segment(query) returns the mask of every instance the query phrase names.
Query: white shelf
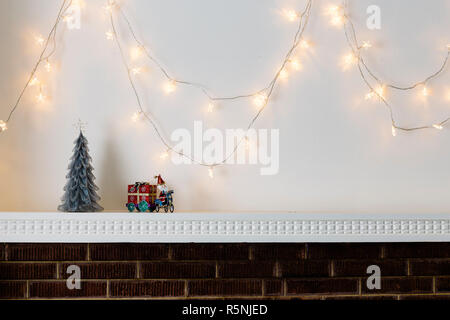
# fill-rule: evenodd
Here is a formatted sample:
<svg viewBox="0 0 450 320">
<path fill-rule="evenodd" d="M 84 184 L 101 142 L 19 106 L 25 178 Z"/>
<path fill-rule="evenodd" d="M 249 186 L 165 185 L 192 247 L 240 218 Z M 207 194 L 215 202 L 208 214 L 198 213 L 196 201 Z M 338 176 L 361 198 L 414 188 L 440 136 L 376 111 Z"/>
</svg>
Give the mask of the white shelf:
<svg viewBox="0 0 450 320">
<path fill-rule="evenodd" d="M 74 214 L 50 212 L 0 212 L 0 242 L 48 242 L 65 243 L 110 242 L 172 243 L 181 242 L 324 242 L 411 242 L 450 241 L 450 214 L 431 215 L 423 214 L 419 215 L 355 214 L 312 214 L 277 212 L 265 213 L 177 213 L 169 214 L 109 212 L 105 213 L 80 213 Z"/>
</svg>

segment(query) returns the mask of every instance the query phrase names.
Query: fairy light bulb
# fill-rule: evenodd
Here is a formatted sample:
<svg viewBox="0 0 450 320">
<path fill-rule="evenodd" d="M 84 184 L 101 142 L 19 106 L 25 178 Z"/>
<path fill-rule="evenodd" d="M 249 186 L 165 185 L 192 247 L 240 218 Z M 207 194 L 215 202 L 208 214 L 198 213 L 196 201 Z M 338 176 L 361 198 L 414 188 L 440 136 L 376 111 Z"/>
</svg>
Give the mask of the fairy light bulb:
<svg viewBox="0 0 450 320">
<path fill-rule="evenodd" d="M 131 72 L 134 74 L 132 75 L 137 75 L 141 74 L 142 70 L 143 69 L 139 67 L 135 67 L 131 69 Z"/>
<path fill-rule="evenodd" d="M 214 179 L 214 172 L 212 167 L 211 167 L 209 168 L 208 169 L 208 174 L 211 179 Z"/>
<path fill-rule="evenodd" d="M 347 53 L 349 54 L 344 55 L 342 59 L 342 66 L 343 70 L 346 70 L 350 68 L 351 66 L 356 64 L 358 60 L 354 53 Z"/>
<path fill-rule="evenodd" d="M 52 67 L 51 63 L 47 60 L 44 67 L 47 72 L 51 72 L 52 71 Z"/>
<path fill-rule="evenodd" d="M 105 33 L 107 41 L 108 40 L 113 40 L 114 38 L 114 33 L 111 31 L 109 31 Z"/>
<path fill-rule="evenodd" d="M 343 25 L 345 20 L 344 16 L 342 13 L 342 8 L 338 6 L 332 6 L 328 7 L 326 12 L 329 17 L 330 15 L 330 24 L 334 26 L 338 27 Z"/>
<path fill-rule="evenodd" d="M 284 15 L 288 21 L 292 22 L 296 21 L 299 17 L 299 14 L 294 10 L 284 10 Z"/>
<path fill-rule="evenodd" d="M 424 86 L 422 90 L 422 96 L 424 97 L 428 97 L 430 94 L 431 93 L 429 88 L 425 86 Z"/>
<path fill-rule="evenodd" d="M 164 86 L 164 90 L 166 94 L 170 94 L 174 92 L 176 89 L 176 84 L 175 80 L 171 80 L 167 82 Z"/>
<path fill-rule="evenodd" d="M 38 103 L 42 103 L 45 102 L 46 98 L 46 97 L 41 91 L 36 97 L 36 99 Z"/>
<path fill-rule="evenodd" d="M 267 96 L 264 94 L 260 94 L 262 93 L 258 94 L 254 97 L 253 102 L 256 107 L 261 108 L 266 104 L 267 100 Z"/>
<path fill-rule="evenodd" d="M 42 36 L 39 35 L 35 37 L 35 40 L 38 45 L 42 46 L 44 44 L 45 40 Z"/>
<path fill-rule="evenodd" d="M 392 136 L 395 137 L 397 136 L 397 131 L 395 127 L 396 126 L 392 126 L 391 133 L 392 131 Z"/>
<path fill-rule="evenodd" d="M 285 80 L 287 80 L 289 77 L 289 72 L 284 68 L 280 71 L 279 75 L 280 79 Z"/>
<path fill-rule="evenodd" d="M 309 49 L 311 47 L 311 43 L 307 40 L 302 40 L 299 45 L 300 45 L 301 48 L 305 49 Z"/>
<path fill-rule="evenodd" d="M 362 48 L 368 50 L 366 49 L 372 48 L 372 45 L 370 41 L 363 41 L 361 48 L 362 46 Z"/>
<path fill-rule="evenodd" d="M 215 109 L 215 107 L 214 103 L 209 103 L 208 106 L 207 111 L 208 113 L 212 113 Z"/>
<path fill-rule="evenodd" d="M 160 157 L 162 160 L 166 160 L 169 156 L 169 152 L 168 151 L 164 151 L 166 152 L 161 153 Z"/>
<path fill-rule="evenodd" d="M 295 58 L 290 60 L 289 61 L 292 68 L 293 69 L 296 71 L 300 71 L 302 68 L 303 67 L 301 63 L 298 59 Z"/>
<path fill-rule="evenodd" d="M 0 132 L 3 132 L 7 130 L 7 126 L 6 122 L 5 122 L 2 120 L 0 120 Z"/>
<path fill-rule="evenodd" d="M 104 9 L 105 10 L 109 12 L 112 12 L 115 6 L 116 5 L 114 1 L 109 1 L 107 5 L 103 7 Z"/>
<path fill-rule="evenodd" d="M 140 110 L 139 112 L 135 112 L 132 116 L 131 118 L 133 122 L 137 122 L 140 118 L 142 113 Z"/>
<path fill-rule="evenodd" d="M 40 82 L 37 77 L 34 77 L 30 80 L 29 85 L 31 86 L 35 86 L 39 84 Z"/>
<path fill-rule="evenodd" d="M 385 99 L 385 95 L 386 87 L 387 86 L 381 85 L 374 90 L 367 94 L 365 97 L 366 100 L 369 100 L 377 97 L 381 99 Z"/>
<path fill-rule="evenodd" d="M 433 127 L 438 130 L 443 130 L 443 126 L 439 124 L 433 124 Z"/>
<path fill-rule="evenodd" d="M 136 47 L 132 47 L 130 51 L 130 56 L 132 60 L 136 60 L 140 58 L 143 54 L 143 50 L 142 46 L 134 46 Z"/>
</svg>

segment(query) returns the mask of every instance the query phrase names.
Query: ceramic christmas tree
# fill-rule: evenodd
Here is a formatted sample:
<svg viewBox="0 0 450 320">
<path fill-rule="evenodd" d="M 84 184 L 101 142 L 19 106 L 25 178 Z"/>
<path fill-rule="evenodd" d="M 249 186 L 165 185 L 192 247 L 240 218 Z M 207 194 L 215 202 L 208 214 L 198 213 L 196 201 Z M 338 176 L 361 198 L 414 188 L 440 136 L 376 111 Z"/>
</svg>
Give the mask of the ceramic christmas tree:
<svg viewBox="0 0 450 320">
<path fill-rule="evenodd" d="M 97 194 L 98 187 L 94 184 L 95 177 L 92 172 L 94 170 L 91 164 L 91 158 L 89 155 L 88 143 L 80 127 L 80 133 L 78 138 L 75 142 L 74 154 L 71 159 L 71 162 L 68 168 L 69 172 L 66 177 L 68 180 L 66 185 L 64 188 L 65 193 L 62 199 L 62 203 L 58 208 L 59 211 L 68 212 L 96 212 L 103 211 L 103 209 L 97 202 L 101 199 Z"/>
</svg>

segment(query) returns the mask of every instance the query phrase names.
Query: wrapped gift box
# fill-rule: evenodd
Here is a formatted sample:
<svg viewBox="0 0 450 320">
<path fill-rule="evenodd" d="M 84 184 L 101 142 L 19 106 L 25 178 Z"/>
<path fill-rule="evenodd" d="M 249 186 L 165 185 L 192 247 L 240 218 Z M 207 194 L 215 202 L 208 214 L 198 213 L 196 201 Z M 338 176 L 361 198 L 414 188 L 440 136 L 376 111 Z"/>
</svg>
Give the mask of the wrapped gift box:
<svg viewBox="0 0 450 320">
<path fill-rule="evenodd" d="M 154 203 L 158 195 L 157 185 L 153 185 L 149 183 L 136 183 L 133 185 L 128 185 L 128 203 L 133 203 L 137 205 L 144 200 L 150 204 Z"/>
</svg>

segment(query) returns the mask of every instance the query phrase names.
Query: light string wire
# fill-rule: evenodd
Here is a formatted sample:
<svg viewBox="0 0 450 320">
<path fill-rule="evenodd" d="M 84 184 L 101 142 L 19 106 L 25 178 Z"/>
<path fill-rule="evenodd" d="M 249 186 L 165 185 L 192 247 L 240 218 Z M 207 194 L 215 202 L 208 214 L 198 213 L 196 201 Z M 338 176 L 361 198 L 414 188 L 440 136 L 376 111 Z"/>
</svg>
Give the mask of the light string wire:
<svg viewBox="0 0 450 320">
<path fill-rule="evenodd" d="M 58 26 L 65 13 L 72 4 L 72 0 L 63 0 L 58 13 L 56 20 L 43 45 L 43 48 L 41 52 L 38 60 L 33 68 L 27 81 L 24 87 L 20 93 L 14 105 L 13 106 L 5 123 L 8 123 L 11 119 L 14 113 L 17 109 L 24 95 L 30 84 L 35 77 L 37 71 L 42 62 L 47 61 L 55 54 L 57 45 L 56 42 L 56 38 Z M 46 56 L 47 49 L 49 48 L 50 42 L 52 46 L 50 51 Z M 40 90 L 42 94 L 42 86 Z"/>
<path fill-rule="evenodd" d="M 371 92 L 379 98 L 388 109 L 392 126 L 393 134 L 394 136 L 396 129 L 403 131 L 412 131 L 441 128 L 450 121 L 450 117 L 447 118 L 440 122 L 429 125 L 425 125 L 412 127 L 399 126 L 395 119 L 392 105 L 389 102 L 379 91 L 375 89 L 367 77 L 368 74 L 379 86 L 402 91 L 409 91 L 415 89 L 420 86 L 424 86 L 444 72 L 447 66 L 450 56 L 450 46 L 447 47 L 447 53 L 442 64 L 438 70 L 423 80 L 407 86 L 401 86 L 390 83 L 384 82 L 370 69 L 361 53 L 363 48 L 359 43 L 355 26 L 349 14 L 348 4 L 348 0 L 344 0 L 343 5 L 344 29 L 345 35 L 347 42 L 358 62 L 358 70 L 361 77 Z"/>
<path fill-rule="evenodd" d="M 140 112 L 151 125 L 156 133 L 158 137 L 167 149 L 167 150 L 175 153 L 199 165 L 211 168 L 226 164 L 229 159 L 235 155 L 238 149 L 247 136 L 249 131 L 253 126 L 269 103 L 270 99 L 279 80 L 281 73 L 289 62 L 293 54 L 300 44 L 310 16 L 312 5 L 312 0 L 308 0 L 305 8 L 298 17 L 299 21 L 297 30 L 293 42 L 276 74 L 266 87 L 254 93 L 240 95 L 227 97 L 216 97 L 212 95 L 204 85 L 184 80 L 174 79 L 169 73 L 155 57 L 151 55 L 149 51 L 137 37 L 131 24 L 128 18 L 120 6 L 114 2 L 108 1 L 108 6 L 112 7 L 109 11 L 110 15 L 110 21 L 113 35 L 121 56 L 124 65 L 127 71 L 128 78 L 137 102 Z M 247 127 L 245 136 L 238 141 L 231 152 L 223 160 L 213 163 L 207 163 L 197 160 L 181 151 L 176 150 L 166 141 L 152 117 L 144 110 L 141 99 L 134 80 L 131 73 L 132 69 L 128 64 L 117 30 L 116 24 L 113 13 L 114 7 L 118 7 L 118 11 L 126 23 L 133 38 L 141 49 L 142 48 L 149 59 L 155 63 L 167 79 L 174 82 L 198 88 L 211 100 L 215 101 L 222 100 L 233 100 L 254 97 L 262 93 L 266 93 L 264 102 Z"/>
</svg>

